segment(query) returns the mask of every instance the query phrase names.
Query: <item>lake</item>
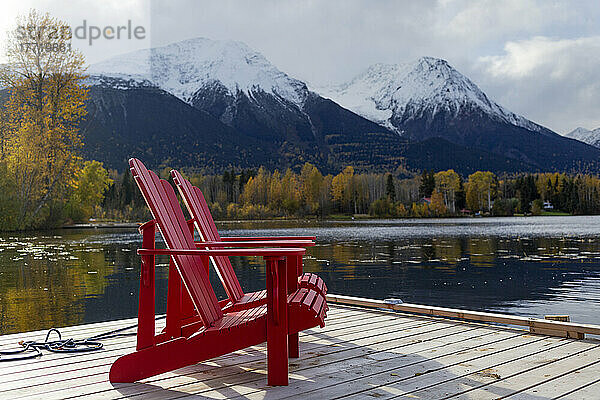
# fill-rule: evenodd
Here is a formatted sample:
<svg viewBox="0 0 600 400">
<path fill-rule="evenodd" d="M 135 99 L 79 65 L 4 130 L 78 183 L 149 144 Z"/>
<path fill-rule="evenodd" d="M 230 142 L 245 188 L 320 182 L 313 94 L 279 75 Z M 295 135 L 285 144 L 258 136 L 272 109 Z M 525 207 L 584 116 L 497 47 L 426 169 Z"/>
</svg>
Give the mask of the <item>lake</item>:
<svg viewBox="0 0 600 400">
<path fill-rule="evenodd" d="M 317 246 L 309 249 L 305 258 L 305 270 L 317 273 L 325 279 L 331 293 L 381 299 L 394 298 L 413 303 L 534 316 L 549 314 L 569 314 L 572 321 L 600 324 L 600 216 L 584 217 L 539 217 L 328 221 L 275 221 L 219 223 L 221 234 L 238 236 L 317 235 Z M 136 250 L 141 244 L 141 237 L 135 229 L 64 229 L 50 232 L 32 232 L 0 235 L 0 334 L 111 320 L 137 316 L 140 264 Z M 264 289 L 264 264 L 259 257 L 231 259 L 245 291 Z M 157 313 L 165 313 L 168 258 L 157 258 Z M 225 295 L 215 273 L 210 277 L 219 296 Z"/>
</svg>

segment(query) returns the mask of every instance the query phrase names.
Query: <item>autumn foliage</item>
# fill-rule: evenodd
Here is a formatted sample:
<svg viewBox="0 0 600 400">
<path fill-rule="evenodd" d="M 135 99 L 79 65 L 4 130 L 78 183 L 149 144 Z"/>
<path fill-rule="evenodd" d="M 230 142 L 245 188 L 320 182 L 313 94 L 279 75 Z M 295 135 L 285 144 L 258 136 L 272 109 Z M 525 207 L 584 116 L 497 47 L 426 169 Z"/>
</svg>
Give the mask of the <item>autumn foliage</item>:
<svg viewBox="0 0 600 400">
<path fill-rule="evenodd" d="M 291 170 L 271 172 L 264 168 L 257 170 L 229 170 L 222 175 L 184 174 L 196 186 L 202 190 L 215 217 L 221 219 L 257 219 L 279 217 L 307 217 L 368 216 L 382 218 L 403 218 L 407 217 L 430 218 L 480 214 L 484 215 L 507 216 L 517 214 L 538 214 L 549 211 L 543 208 L 552 205 L 552 210 L 573 214 L 600 214 L 600 178 L 591 175 L 558 173 L 542 173 L 498 176 L 488 171 L 477 171 L 465 178 L 453 170 L 439 171 L 426 171 L 420 174 L 401 171 L 395 174 L 383 173 L 356 172 L 355 168 L 347 166 L 336 174 L 323 174 L 313 164 L 307 163 L 298 172 Z M 106 217 L 120 219 L 140 219 L 149 218 L 144 212 L 143 200 L 136 191 L 130 174 L 111 175 L 117 183 L 109 189 L 103 203 L 102 211 Z M 166 180 L 169 176 L 169 167 L 160 173 Z"/>
<path fill-rule="evenodd" d="M 85 104 L 87 89 L 83 83 L 84 75 L 84 59 L 81 53 L 70 48 L 70 38 L 66 24 L 46 14 L 40 14 L 33 10 L 28 15 L 18 20 L 18 28 L 10 33 L 6 52 L 9 61 L 0 72 L 0 84 L 7 89 L 8 97 L 2 109 L 0 128 L 0 162 L 5 173 L 3 185 L 11 190 L 11 198 L 0 201 L 8 213 L 0 223 L 2 229 L 24 229 L 42 227 L 59 224 L 65 219 L 65 207 L 78 187 L 83 163 L 80 153 L 83 144 L 79 124 L 86 113 Z"/>
</svg>

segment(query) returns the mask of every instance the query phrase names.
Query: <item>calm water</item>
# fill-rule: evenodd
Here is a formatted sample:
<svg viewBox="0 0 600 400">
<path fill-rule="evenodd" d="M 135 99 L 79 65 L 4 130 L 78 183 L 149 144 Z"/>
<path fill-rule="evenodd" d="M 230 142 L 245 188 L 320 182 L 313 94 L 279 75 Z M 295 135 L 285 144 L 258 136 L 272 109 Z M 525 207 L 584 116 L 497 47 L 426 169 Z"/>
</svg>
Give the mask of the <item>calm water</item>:
<svg viewBox="0 0 600 400">
<path fill-rule="evenodd" d="M 221 233 L 232 235 L 318 235 L 318 245 L 307 252 L 305 270 L 319 273 L 327 282 L 330 292 L 381 299 L 399 298 L 406 302 L 472 309 L 498 311 L 521 315 L 570 314 L 573 321 L 600 324 L 600 217 L 529 217 L 531 218 L 354 221 L 350 222 L 261 222 L 220 224 Z M 64 230 L 52 232 L 3 235 L 0 239 L 0 334 L 116 319 L 136 316 L 140 261 L 135 251 L 142 242 L 136 230 L 113 229 L 109 230 Z M 259 258 L 233 258 L 234 267 L 245 290 L 252 291 L 264 288 L 264 265 Z M 157 313 L 165 312 L 168 258 L 159 258 L 157 272 Z M 213 286 L 221 297 L 224 292 L 216 279 Z"/>
</svg>

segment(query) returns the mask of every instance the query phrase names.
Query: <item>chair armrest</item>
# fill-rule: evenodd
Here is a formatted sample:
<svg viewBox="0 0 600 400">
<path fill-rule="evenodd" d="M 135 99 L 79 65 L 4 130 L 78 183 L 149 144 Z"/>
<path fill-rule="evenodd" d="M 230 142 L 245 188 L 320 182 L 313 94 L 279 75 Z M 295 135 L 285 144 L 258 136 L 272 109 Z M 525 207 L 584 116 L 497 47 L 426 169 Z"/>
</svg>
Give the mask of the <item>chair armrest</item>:
<svg viewBox="0 0 600 400">
<path fill-rule="evenodd" d="M 242 241 L 238 242 L 206 241 L 195 241 L 196 246 L 199 248 L 212 248 L 235 247 L 249 248 L 272 247 L 284 247 L 295 248 L 299 247 L 303 248 L 315 246 L 314 242 L 306 240 L 297 240 L 293 241 L 289 240 L 281 240 L 277 241 L 273 240 L 271 241 Z"/>
<path fill-rule="evenodd" d="M 144 223 L 140 223 L 138 227 L 138 231 L 143 235 L 143 233 L 146 229 L 155 228 L 156 224 L 156 220 L 154 219 L 147 221 Z"/>
<path fill-rule="evenodd" d="M 300 248 L 263 248 L 259 249 L 216 249 L 212 250 L 196 249 L 138 249 L 137 252 L 139 256 L 150 255 L 167 255 L 171 256 L 176 255 L 187 255 L 210 256 L 261 256 L 267 258 L 277 257 L 281 258 L 289 256 L 299 256 L 304 255 L 306 249 Z"/>
<path fill-rule="evenodd" d="M 271 236 L 269 237 L 221 237 L 221 241 L 261 241 L 282 240 L 308 240 L 313 241 L 317 238 L 314 236 Z"/>
</svg>

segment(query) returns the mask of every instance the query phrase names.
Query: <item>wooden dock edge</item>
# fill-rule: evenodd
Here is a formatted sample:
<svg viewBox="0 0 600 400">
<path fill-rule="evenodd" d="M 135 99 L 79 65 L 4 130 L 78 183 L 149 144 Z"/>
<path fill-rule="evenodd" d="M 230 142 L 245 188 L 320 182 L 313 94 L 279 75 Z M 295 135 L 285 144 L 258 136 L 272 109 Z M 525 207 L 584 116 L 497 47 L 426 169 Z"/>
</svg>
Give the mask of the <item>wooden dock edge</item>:
<svg viewBox="0 0 600 400">
<path fill-rule="evenodd" d="M 442 317 L 453 318 L 470 321 L 487 322 L 528 327 L 531 333 L 544 335 L 564 337 L 578 339 L 584 339 L 585 334 L 600 335 L 600 325 L 582 324 L 510 315 L 466 310 L 405 303 L 398 304 L 386 301 L 333 294 L 327 294 L 326 298 L 328 302 L 332 303 L 357 306 L 369 308 L 387 309 L 396 311 Z"/>
</svg>

